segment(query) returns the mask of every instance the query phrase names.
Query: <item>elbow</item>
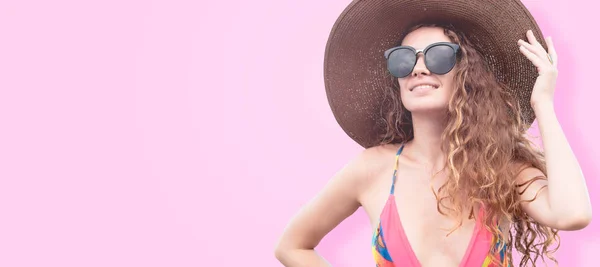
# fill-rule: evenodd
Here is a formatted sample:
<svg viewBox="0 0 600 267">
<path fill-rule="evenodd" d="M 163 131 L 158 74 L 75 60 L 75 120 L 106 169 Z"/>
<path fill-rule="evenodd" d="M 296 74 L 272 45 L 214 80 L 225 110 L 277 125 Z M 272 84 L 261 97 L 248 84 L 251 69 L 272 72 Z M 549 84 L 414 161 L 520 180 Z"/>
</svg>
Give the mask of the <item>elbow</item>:
<svg viewBox="0 0 600 267">
<path fill-rule="evenodd" d="M 274 251 L 274 255 L 277 260 L 281 262 L 284 262 L 285 260 L 285 256 L 287 251 L 286 249 L 282 247 L 278 244 L 275 248 Z"/>
<path fill-rule="evenodd" d="M 280 241 L 275 247 L 273 252 L 276 259 L 285 266 L 291 265 L 299 260 L 301 260 L 309 254 L 304 253 L 310 249 L 305 248 L 299 244 L 291 242 L 284 242 Z"/>
<path fill-rule="evenodd" d="M 560 230 L 569 231 L 575 231 L 583 229 L 588 226 L 591 222 L 592 218 L 592 214 L 590 209 L 589 211 L 583 212 L 580 213 L 569 217 L 562 220 L 562 221 L 557 228 Z"/>
<path fill-rule="evenodd" d="M 274 249 L 274 255 L 276 259 L 282 263 L 285 263 L 289 257 L 290 253 L 294 250 L 293 247 L 280 240 L 276 245 Z"/>
<path fill-rule="evenodd" d="M 275 258 L 281 262 L 283 257 L 285 253 L 285 249 L 281 246 L 281 242 L 278 242 L 275 247 L 273 253 L 274 251 L 274 254 Z"/>
<path fill-rule="evenodd" d="M 298 259 L 300 255 L 298 254 L 299 250 L 294 248 L 288 247 L 277 246 L 274 251 L 274 255 L 275 257 L 279 262 L 285 266 L 289 266 L 293 264 L 294 262 L 298 262 Z"/>
</svg>

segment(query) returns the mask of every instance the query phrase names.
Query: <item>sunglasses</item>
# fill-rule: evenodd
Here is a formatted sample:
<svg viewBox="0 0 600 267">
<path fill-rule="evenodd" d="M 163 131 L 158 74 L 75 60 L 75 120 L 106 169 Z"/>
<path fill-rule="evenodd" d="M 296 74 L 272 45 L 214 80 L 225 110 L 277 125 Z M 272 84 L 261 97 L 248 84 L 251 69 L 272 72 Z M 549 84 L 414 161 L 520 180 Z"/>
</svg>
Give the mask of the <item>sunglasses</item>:
<svg viewBox="0 0 600 267">
<path fill-rule="evenodd" d="M 429 71 L 435 74 L 442 75 L 451 71 L 456 64 L 457 59 L 457 55 L 459 51 L 459 45 L 457 44 L 446 42 L 437 42 L 439 43 L 434 43 L 421 50 L 416 50 L 415 48 L 408 46 L 400 46 L 389 49 L 384 52 L 384 55 L 387 61 L 387 66 L 390 73 L 397 78 L 403 78 L 411 74 L 417 62 L 417 57 L 418 53 L 423 53 L 425 65 Z"/>
</svg>

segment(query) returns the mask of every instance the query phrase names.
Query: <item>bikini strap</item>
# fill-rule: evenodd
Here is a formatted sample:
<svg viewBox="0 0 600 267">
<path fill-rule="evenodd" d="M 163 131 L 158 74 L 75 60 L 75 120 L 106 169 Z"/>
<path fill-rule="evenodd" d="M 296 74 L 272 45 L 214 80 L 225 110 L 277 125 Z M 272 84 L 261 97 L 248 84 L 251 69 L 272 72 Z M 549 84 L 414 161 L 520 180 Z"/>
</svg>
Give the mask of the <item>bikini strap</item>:
<svg viewBox="0 0 600 267">
<path fill-rule="evenodd" d="M 404 147 L 404 144 L 402 144 L 398 150 L 395 157 L 395 163 L 393 175 L 392 180 L 392 182 L 390 194 L 393 195 L 394 193 L 396 180 L 397 178 L 397 173 L 399 161 L 399 157 Z"/>
</svg>

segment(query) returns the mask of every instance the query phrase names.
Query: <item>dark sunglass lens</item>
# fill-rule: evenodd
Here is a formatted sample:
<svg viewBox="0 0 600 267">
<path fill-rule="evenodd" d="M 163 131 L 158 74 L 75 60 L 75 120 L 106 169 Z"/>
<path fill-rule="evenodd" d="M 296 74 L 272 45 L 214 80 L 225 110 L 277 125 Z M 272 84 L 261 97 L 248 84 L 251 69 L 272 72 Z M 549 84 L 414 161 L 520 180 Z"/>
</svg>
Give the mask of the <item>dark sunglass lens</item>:
<svg viewBox="0 0 600 267">
<path fill-rule="evenodd" d="M 388 69 L 392 75 L 396 77 L 401 78 L 408 76 L 412 71 L 413 67 L 415 66 L 416 58 L 414 52 L 409 49 L 401 48 L 396 50 L 395 50 L 389 55 L 388 62 Z"/>
<path fill-rule="evenodd" d="M 438 45 L 430 48 L 426 53 L 426 65 L 428 69 L 432 72 L 436 74 L 445 74 L 452 70 L 455 65 L 456 61 L 456 57 L 453 48 L 447 45 Z"/>
</svg>

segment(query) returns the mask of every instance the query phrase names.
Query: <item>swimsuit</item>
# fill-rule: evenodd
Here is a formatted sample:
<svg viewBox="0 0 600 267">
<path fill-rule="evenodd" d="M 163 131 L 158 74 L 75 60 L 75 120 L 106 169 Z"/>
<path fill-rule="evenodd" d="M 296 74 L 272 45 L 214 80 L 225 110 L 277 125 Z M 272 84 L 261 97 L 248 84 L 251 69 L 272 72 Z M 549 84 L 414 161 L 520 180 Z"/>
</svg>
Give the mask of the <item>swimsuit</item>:
<svg viewBox="0 0 600 267">
<path fill-rule="evenodd" d="M 373 235 L 372 244 L 372 251 L 377 267 L 419 267 L 421 266 L 409 243 L 400 220 L 397 209 L 394 194 L 394 190 L 398 165 L 398 160 L 404 146 L 401 146 L 396 154 L 396 159 L 390 194 L 379 219 L 379 225 Z M 509 267 L 508 261 L 508 257 L 505 257 L 506 245 L 499 249 L 501 244 L 497 241 L 494 251 L 497 251 L 489 257 L 488 254 L 493 237 L 492 233 L 487 231 L 480 220 L 483 217 L 484 209 L 480 207 L 479 214 L 476 219 L 476 225 L 467 249 L 460 263 L 459 267 L 490 267 L 499 265 L 492 265 L 492 257 L 496 258 L 502 267 Z"/>
</svg>

